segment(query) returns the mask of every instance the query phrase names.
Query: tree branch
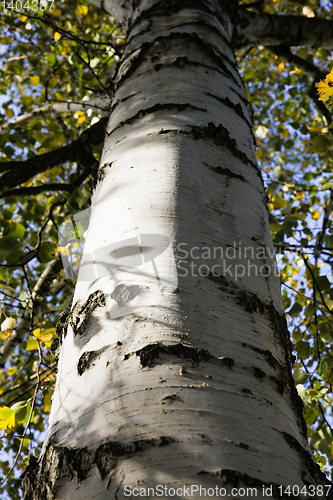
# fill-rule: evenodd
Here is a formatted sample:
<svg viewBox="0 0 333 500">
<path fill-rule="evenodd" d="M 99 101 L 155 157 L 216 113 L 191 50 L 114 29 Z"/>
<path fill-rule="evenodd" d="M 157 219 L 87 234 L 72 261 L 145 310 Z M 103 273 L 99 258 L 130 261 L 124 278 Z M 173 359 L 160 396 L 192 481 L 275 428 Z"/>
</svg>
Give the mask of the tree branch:
<svg viewBox="0 0 333 500">
<path fill-rule="evenodd" d="M 14 188 L 40 173 L 48 170 L 60 164 L 67 162 L 77 162 L 84 167 L 88 166 L 92 167 L 89 155 L 92 148 L 102 143 L 104 139 L 105 129 L 108 118 L 104 117 L 95 124 L 85 131 L 74 141 L 70 144 L 56 150 L 41 155 L 37 155 L 24 161 L 10 161 L 0 163 L 0 172 L 5 172 L 0 179 L 0 194 L 2 194 L 10 188 Z M 89 165 L 86 164 L 86 160 L 89 160 Z"/>
<path fill-rule="evenodd" d="M 48 191 L 52 191 L 73 192 L 75 188 L 79 186 L 86 179 L 89 174 L 98 168 L 98 163 L 96 159 L 95 162 L 92 166 L 87 168 L 78 176 L 76 180 L 71 183 L 54 183 L 44 184 L 37 186 L 20 188 L 7 191 L 1 194 L 0 195 L 0 199 L 11 196 L 35 196 L 43 192 Z"/>
<path fill-rule="evenodd" d="M 53 112 L 59 113 L 64 112 L 74 112 L 88 109 L 93 108 L 103 110 L 107 109 L 112 99 L 108 96 L 103 95 L 103 96 L 94 98 L 86 101 L 78 102 L 58 102 L 53 104 L 49 104 L 41 108 L 35 110 L 31 112 L 20 116 L 14 120 L 3 125 L 0 129 L 0 134 L 4 133 L 11 129 L 11 128 L 21 124 L 23 122 L 29 121 L 35 119 L 36 117 L 49 115 Z"/>
<path fill-rule="evenodd" d="M 249 11 L 244 8 L 238 8 L 235 21 L 235 28 L 233 36 L 233 46 L 236 48 L 241 48 L 248 45 L 274 45 L 319 47 L 330 50 L 333 50 L 333 21 L 321 18 L 308 18 L 304 16 L 259 14 Z"/>
<path fill-rule="evenodd" d="M 319 68 L 309 61 L 306 60 L 297 55 L 292 53 L 289 47 L 283 46 L 267 46 L 266 48 L 279 57 L 288 63 L 293 65 L 297 67 L 313 77 L 315 81 L 323 80 L 326 76 L 326 73 L 322 72 Z M 317 92 L 315 85 L 315 82 L 313 82 L 308 93 L 309 97 L 313 100 L 320 113 L 325 116 L 328 126 L 332 121 L 332 115 L 330 111 L 324 103 L 324 102 L 319 100 Z"/>
</svg>

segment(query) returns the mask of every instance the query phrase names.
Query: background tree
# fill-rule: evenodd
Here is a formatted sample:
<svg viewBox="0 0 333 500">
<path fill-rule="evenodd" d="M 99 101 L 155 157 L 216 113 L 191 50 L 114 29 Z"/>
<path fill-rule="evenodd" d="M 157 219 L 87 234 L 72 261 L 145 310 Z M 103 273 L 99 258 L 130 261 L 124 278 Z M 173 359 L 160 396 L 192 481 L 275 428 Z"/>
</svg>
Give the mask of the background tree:
<svg viewBox="0 0 333 500">
<path fill-rule="evenodd" d="M 56 336 L 55 329 L 58 313 L 70 307 L 74 285 L 63 274 L 57 249 L 57 231 L 63 220 L 86 206 L 90 195 L 87 180 L 96 176 L 103 132 L 107 119 L 106 103 L 113 92 L 113 75 L 117 70 L 125 37 L 124 31 L 99 9 L 82 2 L 69 6 L 59 2 L 50 12 L 5 11 L 1 19 L 1 43 L 10 45 L 3 60 L 1 91 L 9 97 L 3 105 L 4 113 L 0 139 L 2 148 L 1 166 L 2 234 L 0 249 L 3 264 L 0 272 L 3 300 L 0 362 L 5 366 L 1 381 L 2 398 L 3 450 L 9 453 L 2 462 L 5 475 L 15 459 L 16 470 L 23 469 L 30 455 L 38 455 L 38 432 L 43 430 L 55 378 L 56 362 L 49 348 Z M 294 375 L 300 394 L 306 403 L 304 413 L 312 446 L 323 469 L 329 470 L 332 460 L 331 446 L 333 441 L 330 419 L 332 364 L 330 345 L 332 335 L 331 242 L 332 235 L 331 206 L 330 112 L 316 96 L 314 81 L 323 78 L 330 68 L 332 41 L 332 23 L 319 20 L 330 18 L 331 4 L 287 2 L 282 1 L 242 5 L 243 29 L 234 40 L 238 60 L 255 114 L 255 131 L 259 145 L 257 152 L 268 188 L 271 226 L 275 244 L 281 256 L 281 271 L 285 306 L 292 321 L 292 335 L 297 358 Z M 302 27 L 309 27 L 303 31 L 299 47 L 291 48 L 292 29 L 273 31 L 278 18 L 264 17 L 273 14 L 302 15 Z M 11 499 L 19 498 L 18 487 L 20 482 L 12 473 L 5 488 Z M 97 92 L 102 98 L 81 106 L 96 97 Z M 300 20 L 293 18 L 293 26 L 299 26 Z M 262 45 L 257 44 L 259 32 Z"/>
</svg>

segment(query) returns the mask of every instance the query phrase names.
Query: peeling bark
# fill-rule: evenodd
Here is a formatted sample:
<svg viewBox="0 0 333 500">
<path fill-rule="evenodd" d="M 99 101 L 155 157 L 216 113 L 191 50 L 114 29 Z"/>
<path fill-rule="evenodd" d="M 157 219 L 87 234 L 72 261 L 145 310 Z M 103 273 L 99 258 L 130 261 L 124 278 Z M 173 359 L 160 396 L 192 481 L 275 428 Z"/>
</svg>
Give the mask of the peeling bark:
<svg viewBox="0 0 333 500">
<path fill-rule="evenodd" d="M 132 456 L 138 456 L 145 450 L 152 447 L 163 447 L 173 442 L 173 439 L 167 436 L 161 436 L 155 439 L 135 441 L 131 443 L 109 442 L 103 444 L 94 451 L 88 450 L 87 448 L 77 449 L 61 447 L 51 443 L 48 446 L 41 461 L 37 465 L 37 460 L 33 457 L 22 476 L 25 486 L 23 492 L 25 500 L 57 500 L 59 494 L 64 498 L 69 498 L 64 491 L 60 492 L 57 485 L 68 480 L 79 483 L 83 482 L 90 476 L 93 469 L 97 469 L 99 475 L 102 480 L 111 475 L 118 462 Z M 81 498 L 88 499 L 88 495 Z"/>
</svg>

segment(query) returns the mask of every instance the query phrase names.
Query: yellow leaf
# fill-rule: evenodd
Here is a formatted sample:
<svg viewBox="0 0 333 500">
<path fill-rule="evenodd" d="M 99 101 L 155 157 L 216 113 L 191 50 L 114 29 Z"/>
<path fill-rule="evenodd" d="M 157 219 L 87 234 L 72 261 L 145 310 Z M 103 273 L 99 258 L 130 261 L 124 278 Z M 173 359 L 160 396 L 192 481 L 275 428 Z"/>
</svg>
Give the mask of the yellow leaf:
<svg viewBox="0 0 333 500">
<path fill-rule="evenodd" d="M 285 66 L 284 62 L 281 62 L 278 67 L 279 70 L 283 70 Z"/>
<path fill-rule="evenodd" d="M 55 32 L 54 35 L 54 40 L 56 41 L 60 40 L 61 36 L 62 35 L 58 32 Z"/>
<path fill-rule="evenodd" d="M 4 331 L 0 331 L 0 339 L 2 340 L 6 340 L 10 337 L 11 333 L 11 330 L 8 330 Z"/>
<path fill-rule="evenodd" d="M 4 406 L 0 408 L 0 429 L 9 429 L 14 427 L 15 425 L 15 411 L 8 407 Z"/>
<path fill-rule="evenodd" d="M 25 22 L 28 18 L 27 17 L 22 15 L 23 16 L 19 16 L 22 22 Z"/>
<path fill-rule="evenodd" d="M 36 339 L 35 339 L 32 337 L 30 337 L 27 342 L 26 350 L 29 351 L 34 350 L 38 350 L 38 345 Z"/>
<path fill-rule="evenodd" d="M 9 368 L 6 373 L 7 373 L 7 376 L 11 376 L 15 374 L 17 372 L 17 368 L 11 367 L 9 367 Z"/>
<path fill-rule="evenodd" d="M 53 15 L 57 17 L 61 15 L 62 13 L 63 12 L 59 9 L 53 9 L 49 12 Z"/>
<path fill-rule="evenodd" d="M 41 328 L 36 328 L 33 332 L 34 337 L 40 340 L 46 347 L 50 347 L 56 337 L 56 329 L 53 327 L 43 330 L 39 329 Z"/>
<path fill-rule="evenodd" d="M 262 149 L 257 149 L 256 151 L 256 155 L 259 160 L 263 157 L 263 153 Z"/>
<path fill-rule="evenodd" d="M 45 391 L 43 395 L 44 409 L 45 413 L 49 413 L 51 401 L 52 396 L 52 392 L 50 391 L 48 391 L 45 395 Z"/>
<path fill-rule="evenodd" d="M 40 83 L 40 79 L 39 76 L 34 76 L 29 78 L 31 79 L 33 85 L 36 86 Z"/>
<path fill-rule="evenodd" d="M 12 38 L 8 37 L 1 37 L 0 40 L 1 43 L 4 44 L 8 44 L 8 45 L 12 43 L 13 39 L 12 41 Z"/>
<path fill-rule="evenodd" d="M 56 336 L 56 331 L 55 327 L 51 327 L 53 328 L 49 328 L 42 331 L 40 335 L 40 338 L 47 336 L 51 336 L 52 337 Z"/>
<path fill-rule="evenodd" d="M 269 212 L 270 211 L 274 210 L 274 204 L 273 203 L 269 203 L 268 208 L 269 208 Z"/>
<path fill-rule="evenodd" d="M 320 217 L 320 213 L 317 211 L 316 211 L 312 214 L 312 218 L 315 220 L 319 219 Z"/>
<path fill-rule="evenodd" d="M 319 100 L 326 101 L 333 95 L 333 69 L 325 78 L 325 79 L 320 81 L 320 82 L 315 84 L 317 88 L 317 91 L 319 95 Z"/>
<path fill-rule="evenodd" d="M 33 330 L 33 334 L 35 338 L 39 338 L 41 330 L 40 328 L 37 328 Z"/>
<path fill-rule="evenodd" d="M 6 117 L 10 119 L 11 118 L 13 117 L 14 113 L 14 112 L 11 108 L 7 108 L 6 111 Z"/>
<path fill-rule="evenodd" d="M 80 16 L 85 16 L 88 12 L 88 7 L 83 5 L 79 5 L 76 9 L 77 14 Z"/>
</svg>

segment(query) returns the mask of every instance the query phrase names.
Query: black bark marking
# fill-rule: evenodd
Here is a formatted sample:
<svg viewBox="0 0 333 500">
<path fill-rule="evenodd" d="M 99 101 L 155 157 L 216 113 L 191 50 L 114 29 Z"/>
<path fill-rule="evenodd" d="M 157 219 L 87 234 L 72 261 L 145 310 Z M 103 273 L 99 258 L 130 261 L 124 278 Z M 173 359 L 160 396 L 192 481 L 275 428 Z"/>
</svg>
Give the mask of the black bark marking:
<svg viewBox="0 0 333 500">
<path fill-rule="evenodd" d="M 114 441 L 110 441 L 100 446 L 96 451 L 93 461 L 97 466 L 102 479 L 104 479 L 115 467 L 117 460 L 129 457 L 140 453 L 151 447 L 163 447 L 175 441 L 171 436 L 161 436 L 160 437 L 149 439 L 138 440 L 131 443 L 122 443 Z"/>
<path fill-rule="evenodd" d="M 57 360 L 59 359 L 62 342 L 60 338 L 58 337 L 54 339 L 50 347 L 50 349 L 55 359 Z M 0 367 L 1 369 L 1 365 Z M 57 331 L 56 332 L 57 334 Z"/>
<path fill-rule="evenodd" d="M 264 371 L 257 367 L 253 367 L 254 376 L 259 379 L 261 380 L 265 378 L 266 375 Z"/>
<path fill-rule="evenodd" d="M 58 322 L 56 326 L 56 333 L 61 341 L 62 341 L 62 339 L 66 337 L 67 334 L 68 318 L 71 312 L 66 309 L 65 310 L 61 312 L 58 318 Z"/>
<path fill-rule="evenodd" d="M 267 363 L 274 368 L 275 371 L 277 367 L 278 367 L 282 369 L 283 368 L 280 362 L 273 356 L 272 352 L 268 350 L 264 350 L 246 343 L 242 343 L 243 347 L 246 347 L 261 355 L 266 358 Z"/>
<path fill-rule="evenodd" d="M 275 377 L 269 377 L 275 385 L 276 386 L 276 390 L 282 395 L 283 395 L 286 389 L 286 384 L 284 381 L 286 377 L 286 370 L 284 370 L 283 376 L 279 379 Z M 302 405 L 302 410 L 303 408 L 303 402 L 301 399 Z"/>
<path fill-rule="evenodd" d="M 95 361 L 100 358 L 103 353 L 110 347 L 106 346 L 96 351 L 87 351 L 82 354 L 79 359 L 77 366 L 77 371 L 79 376 L 80 376 L 87 370 L 92 366 L 94 365 L 94 361 Z"/>
<path fill-rule="evenodd" d="M 58 318 L 58 322 L 56 325 L 56 332 L 57 338 L 51 343 L 50 349 L 54 356 L 56 360 L 59 359 L 60 352 L 63 341 L 67 334 L 67 329 L 69 324 L 70 316 L 70 311 L 66 309 L 61 312 Z"/>
<path fill-rule="evenodd" d="M 89 295 L 88 299 L 81 305 L 78 301 L 75 305 L 70 314 L 69 324 L 73 327 L 74 335 L 82 335 L 93 312 L 97 307 L 104 307 L 106 304 L 106 300 L 105 296 L 103 292 L 98 290 Z"/>
<path fill-rule="evenodd" d="M 129 443 L 123 443 L 114 441 L 110 441 L 101 445 L 95 450 L 68 448 L 59 446 L 49 443 L 44 454 L 37 459 L 31 455 L 27 468 L 21 476 L 23 483 L 23 496 L 24 500 L 52 500 L 56 499 L 57 483 L 63 477 L 69 476 L 70 480 L 76 479 L 78 482 L 82 482 L 87 478 L 90 471 L 96 466 L 102 479 L 103 479 L 116 467 L 117 461 L 138 454 L 151 447 L 163 447 L 175 441 L 171 436 L 161 436 L 156 438 L 139 440 Z"/>
<path fill-rule="evenodd" d="M 227 148 L 231 152 L 234 157 L 239 158 L 242 162 L 246 163 L 250 163 L 254 168 L 258 170 L 258 165 L 251 160 L 245 153 L 239 150 L 236 140 L 230 137 L 229 131 L 221 124 L 216 125 L 210 121 L 206 127 L 192 127 L 192 136 L 196 139 L 209 139 L 213 141 L 218 145 Z"/>
<path fill-rule="evenodd" d="M 253 395 L 253 392 L 249 389 L 247 388 L 243 388 L 242 391 L 245 395 L 246 394 Z"/>
<path fill-rule="evenodd" d="M 113 132 L 122 127 L 126 125 L 132 124 L 135 120 L 140 119 L 145 116 L 151 114 L 155 112 L 167 110 L 172 110 L 183 111 L 187 109 L 191 109 L 202 112 L 205 112 L 206 110 L 193 105 L 188 103 L 180 104 L 182 103 L 169 103 L 159 104 L 159 103 L 149 108 L 142 109 L 137 113 L 133 116 L 121 122 L 112 130 L 107 132 L 107 135 L 110 136 Z"/>
<path fill-rule="evenodd" d="M 89 295 L 88 299 L 82 304 L 78 301 L 70 312 L 66 310 L 61 313 L 58 319 L 58 323 L 56 326 L 56 331 L 58 338 L 51 346 L 51 350 L 57 352 L 65 336 L 66 338 L 68 326 L 72 326 L 75 335 L 82 335 L 90 318 L 93 311 L 98 307 L 103 307 L 106 305 L 106 301 L 104 293 L 98 290 Z"/>
<path fill-rule="evenodd" d="M 147 345 L 141 349 L 138 350 L 134 353 L 140 358 L 140 363 L 142 368 L 149 367 L 154 363 L 155 359 L 159 357 L 161 353 L 163 353 L 183 359 L 186 359 L 198 364 L 203 361 L 207 361 L 212 360 L 221 365 L 226 366 L 230 369 L 234 366 L 235 362 L 232 358 L 226 357 L 218 358 L 212 355 L 206 350 L 180 344 L 165 345 L 159 342 Z M 127 360 L 134 352 L 124 355 L 124 360 Z M 181 368 L 182 374 L 185 372 L 183 365 Z"/>
<path fill-rule="evenodd" d="M 158 71 L 164 67 L 172 65 L 176 67 L 181 69 L 187 64 L 193 64 L 198 65 L 201 63 L 194 63 L 190 61 L 189 61 L 187 57 L 183 57 L 179 56 L 173 62 L 167 63 L 161 64 L 163 63 L 159 63 L 154 66 L 155 71 Z"/>
<path fill-rule="evenodd" d="M 119 307 L 123 306 L 127 303 L 131 301 L 144 290 L 149 287 L 144 287 L 137 285 L 126 286 L 125 284 L 119 284 L 110 295 L 111 298 L 116 301 Z"/>
<path fill-rule="evenodd" d="M 251 112 L 249 117 L 247 117 L 244 113 L 242 105 L 239 103 L 233 103 L 228 97 L 222 98 L 208 92 L 205 92 L 206 95 L 213 98 L 217 100 L 234 111 L 235 111 L 238 116 L 243 119 L 247 121 L 251 126 L 253 125 Z M 248 111 L 248 103 L 243 103 L 245 104 Z"/>
<path fill-rule="evenodd" d="M 227 129 L 221 125 L 216 125 L 211 122 L 205 127 L 197 127 L 195 126 L 191 127 L 191 131 L 186 130 L 168 129 L 161 129 L 158 133 L 159 135 L 173 133 L 185 135 L 191 135 L 196 140 L 203 139 L 210 140 L 216 143 L 218 146 L 226 148 L 231 154 L 233 156 L 239 159 L 244 163 L 250 164 L 256 171 L 256 172 L 260 177 L 261 175 L 258 165 L 254 162 L 243 152 L 238 149 L 235 139 L 231 138 Z"/>
<path fill-rule="evenodd" d="M 217 67 L 216 70 L 222 73 L 229 78 L 240 87 L 239 82 L 235 81 L 235 77 L 226 66 L 225 59 L 236 69 L 235 62 L 228 59 L 226 55 L 222 54 L 217 54 L 215 50 L 212 48 L 211 44 L 201 39 L 199 35 L 195 32 L 191 33 L 183 32 L 184 33 L 173 32 L 165 36 L 156 37 L 152 42 L 145 42 L 139 47 L 135 48 L 136 55 L 129 54 L 125 60 L 130 58 L 131 62 L 126 72 L 121 77 L 117 83 L 115 89 L 118 89 L 126 79 L 130 77 L 140 66 L 145 60 L 148 60 L 157 53 L 157 46 L 160 45 L 161 49 L 167 49 L 174 40 L 180 48 L 184 44 L 184 40 L 193 46 L 197 46 L 199 51 L 204 53 L 209 59 L 216 63 Z M 111 107 L 111 112 L 115 108 Z M 223 38 L 221 33 L 220 36 Z"/>
<path fill-rule="evenodd" d="M 166 395 L 161 399 L 160 404 L 165 404 L 165 401 L 172 401 L 176 399 L 178 395 L 176 394 L 170 394 Z"/>
<path fill-rule="evenodd" d="M 231 369 L 233 365 L 234 367 L 235 362 L 232 358 L 226 357 L 221 357 L 223 358 L 218 358 L 220 363 L 223 365 L 227 366 L 230 370 Z"/>
<path fill-rule="evenodd" d="M 106 175 L 107 170 L 112 167 L 112 162 L 110 163 L 106 163 L 101 166 L 100 166 L 94 179 L 89 180 L 88 183 L 90 191 L 91 195 L 95 189 L 98 182 L 102 182 L 104 179 Z"/>
<path fill-rule="evenodd" d="M 211 170 L 220 175 L 223 175 L 228 177 L 229 178 L 236 178 L 246 182 L 249 182 L 241 175 L 231 171 L 229 168 L 225 168 L 220 166 L 216 166 L 216 167 L 211 168 Z"/>
<path fill-rule="evenodd" d="M 295 410 L 305 439 L 307 435 L 307 427 L 303 415 L 303 402 L 296 389 L 292 374 L 292 369 L 295 359 L 292 353 L 292 346 L 285 316 L 278 313 L 273 304 L 264 302 L 255 294 L 251 292 L 247 292 L 239 288 L 236 283 L 228 279 L 224 276 L 215 276 L 210 272 L 207 277 L 219 285 L 219 289 L 230 294 L 231 298 L 244 309 L 247 313 L 258 313 L 269 318 L 271 328 L 278 343 L 285 354 L 286 366 L 281 368 L 281 381 L 271 377 L 276 382 L 276 386 L 279 393 L 283 394 L 286 388 L 288 387 L 292 404 Z M 271 356 L 267 355 L 270 361 L 274 362 Z"/>
<path fill-rule="evenodd" d="M 250 447 L 250 446 L 244 443 L 240 442 L 236 444 L 238 445 L 238 446 L 244 449 L 248 450 Z"/>
</svg>

